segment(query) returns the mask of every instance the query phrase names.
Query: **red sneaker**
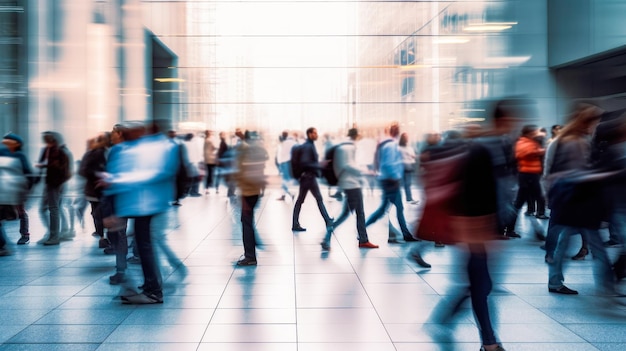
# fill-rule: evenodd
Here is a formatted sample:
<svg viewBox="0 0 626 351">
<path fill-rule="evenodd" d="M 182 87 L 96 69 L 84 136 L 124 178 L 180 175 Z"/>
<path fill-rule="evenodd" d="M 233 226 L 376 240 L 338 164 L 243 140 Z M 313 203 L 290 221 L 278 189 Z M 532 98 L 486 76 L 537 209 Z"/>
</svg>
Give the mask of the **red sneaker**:
<svg viewBox="0 0 626 351">
<path fill-rule="evenodd" d="M 359 243 L 359 248 L 363 248 L 372 249 L 379 248 L 379 246 L 371 243 L 372 242 L 366 242 L 364 243 Z"/>
</svg>

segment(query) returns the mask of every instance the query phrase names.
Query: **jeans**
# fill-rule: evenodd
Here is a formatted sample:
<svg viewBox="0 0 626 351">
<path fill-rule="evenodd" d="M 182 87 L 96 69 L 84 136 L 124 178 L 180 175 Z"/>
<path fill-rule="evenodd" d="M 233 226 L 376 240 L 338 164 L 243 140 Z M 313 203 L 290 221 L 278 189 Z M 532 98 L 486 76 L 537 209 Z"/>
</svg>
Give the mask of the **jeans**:
<svg viewBox="0 0 626 351">
<path fill-rule="evenodd" d="M 61 205 L 63 189 L 63 186 L 51 186 L 46 184 L 44 188 L 43 195 L 41 200 L 40 213 L 46 227 L 48 227 L 50 240 L 59 240 L 61 209 Z M 50 215 L 46 216 L 46 211 L 48 211 Z"/>
<path fill-rule="evenodd" d="M 302 204 L 309 190 L 316 200 L 319 210 L 327 226 L 331 224 L 331 220 L 324 205 L 322 196 L 315 175 L 306 173 L 300 177 L 300 185 L 298 197 L 294 206 L 294 209 L 292 221 L 292 227 L 296 227 L 300 226 L 299 221 L 299 216 L 301 209 Z"/>
<path fill-rule="evenodd" d="M 579 233 L 587 238 L 589 244 L 594 258 L 594 275 L 596 280 L 596 284 L 603 290 L 610 293 L 614 292 L 614 276 L 610 260 L 605 249 L 598 230 L 565 226 L 559 226 L 559 230 L 557 245 L 554 254 L 553 261 L 549 266 L 549 275 L 548 288 L 555 289 L 562 287 L 564 282 L 563 269 L 563 260 L 572 235 Z"/>
<path fill-rule="evenodd" d="M 386 212 L 390 204 L 393 204 L 396 208 L 397 219 L 404 238 L 413 238 L 408 228 L 403 212 L 403 204 L 400 190 L 399 181 L 391 180 L 382 180 L 381 184 L 383 192 L 382 198 L 382 202 L 378 209 L 373 212 L 365 223 L 366 227 L 379 220 Z M 390 239 L 396 239 L 391 237 L 390 237 Z"/>
<path fill-rule="evenodd" d="M 405 170 L 404 172 L 403 179 L 403 183 L 406 201 L 413 201 L 411 189 L 412 182 L 413 176 L 413 172 L 414 171 L 410 170 L 409 171 Z"/>
<path fill-rule="evenodd" d="M 281 177 L 281 187 L 286 194 L 290 194 L 288 185 L 291 179 L 292 179 L 291 174 L 291 163 L 289 160 L 288 162 L 284 162 L 279 164 L 279 168 Z"/>
<path fill-rule="evenodd" d="M 242 204 L 241 218 L 242 228 L 242 238 L 244 249 L 244 254 L 245 258 L 256 260 L 256 242 L 254 224 L 254 209 L 259 199 L 259 195 L 255 195 L 251 196 L 242 196 L 241 204 Z"/>
<path fill-rule="evenodd" d="M 144 276 L 144 285 L 143 289 L 146 294 L 154 294 L 155 296 L 162 297 L 162 278 L 153 248 L 151 234 L 151 226 L 152 216 L 144 216 L 140 217 L 134 217 L 134 226 L 135 238 Z"/>
<path fill-rule="evenodd" d="M 126 233 L 128 223 L 128 219 L 122 219 L 125 225 L 123 229 L 115 230 L 110 230 L 107 232 L 107 236 L 112 246 L 115 251 L 116 259 L 116 271 L 122 273 L 126 271 L 127 265 L 128 245 L 128 241 Z"/>
<path fill-rule="evenodd" d="M 333 228 L 336 228 L 346 220 L 351 212 L 356 212 L 356 223 L 359 243 L 365 243 L 369 241 L 366 229 L 362 190 L 359 188 L 354 189 L 345 189 L 344 192 L 346 196 L 346 199 L 343 203 L 342 213 L 338 216 L 337 220 L 333 222 Z M 332 230 L 327 230 L 326 235 L 323 242 L 329 245 L 332 232 Z"/>
</svg>

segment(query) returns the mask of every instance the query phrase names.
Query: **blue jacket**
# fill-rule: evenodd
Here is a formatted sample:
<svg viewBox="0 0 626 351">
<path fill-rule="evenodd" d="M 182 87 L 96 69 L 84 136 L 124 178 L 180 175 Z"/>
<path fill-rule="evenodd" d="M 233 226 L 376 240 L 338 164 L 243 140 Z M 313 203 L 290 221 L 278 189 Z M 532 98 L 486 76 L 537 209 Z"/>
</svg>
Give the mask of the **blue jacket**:
<svg viewBox="0 0 626 351">
<path fill-rule="evenodd" d="M 381 146 L 379 153 L 379 162 L 380 166 L 379 173 L 379 180 L 398 180 L 402 179 L 404 172 L 404 166 L 401 153 L 397 141 L 393 140 L 391 142 L 387 142 Z M 381 143 L 385 141 L 384 139 Z"/>
<path fill-rule="evenodd" d="M 118 217 L 136 217 L 153 215 L 164 212 L 169 208 L 169 202 L 174 201 L 176 184 L 176 173 L 179 167 L 179 158 L 176 144 L 161 134 L 155 134 L 142 137 L 136 140 L 124 142 L 112 147 L 107 164 L 107 176 L 106 181 L 111 185 L 104 190 L 104 195 L 114 195 L 115 213 Z"/>
</svg>

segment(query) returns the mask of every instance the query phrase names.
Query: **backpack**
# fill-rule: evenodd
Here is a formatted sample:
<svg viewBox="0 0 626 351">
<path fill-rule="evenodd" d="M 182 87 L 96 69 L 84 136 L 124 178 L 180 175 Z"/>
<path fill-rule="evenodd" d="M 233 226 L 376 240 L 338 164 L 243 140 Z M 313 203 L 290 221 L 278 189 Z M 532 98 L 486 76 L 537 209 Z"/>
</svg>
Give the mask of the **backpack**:
<svg viewBox="0 0 626 351">
<path fill-rule="evenodd" d="M 380 153 L 383 146 L 388 143 L 392 141 L 392 139 L 387 139 L 377 144 L 374 157 L 374 171 L 377 172 L 380 170 Z"/>
<path fill-rule="evenodd" d="M 327 184 L 331 186 L 334 186 L 338 184 L 338 177 L 334 170 L 334 160 L 335 152 L 339 146 L 349 143 L 342 143 L 333 146 L 326 150 L 324 160 L 325 158 L 326 163 L 324 167 L 322 167 L 321 172 L 322 177 L 325 179 Z"/>
<path fill-rule="evenodd" d="M 303 145 L 294 145 L 291 150 L 291 170 L 292 174 L 295 179 L 299 179 L 304 171 L 303 166 L 301 163 L 302 157 L 302 155 Z"/>
</svg>

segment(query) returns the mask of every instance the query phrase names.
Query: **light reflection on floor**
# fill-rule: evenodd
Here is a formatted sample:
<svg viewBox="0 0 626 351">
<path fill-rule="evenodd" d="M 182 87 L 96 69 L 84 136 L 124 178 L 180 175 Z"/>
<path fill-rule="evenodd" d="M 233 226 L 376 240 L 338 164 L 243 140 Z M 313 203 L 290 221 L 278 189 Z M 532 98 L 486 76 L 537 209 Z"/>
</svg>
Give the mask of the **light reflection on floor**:
<svg viewBox="0 0 626 351">
<path fill-rule="evenodd" d="M 158 226 L 165 229 L 168 247 L 184 262 L 186 269 L 171 266 L 162 254 L 165 285 L 165 304 L 156 306 L 125 306 L 115 297 L 126 289 L 134 289 L 142 283 L 140 265 L 129 265 L 132 280 L 124 287 L 108 285 L 108 276 L 114 273 L 114 257 L 102 254 L 88 226 L 83 232 L 78 228 L 76 240 L 62 243 L 60 247 L 43 247 L 35 243 L 43 234 L 37 211 L 30 205 L 32 242 L 25 246 L 15 246 L 17 222 L 4 223 L 14 255 L 0 258 L 0 310 L 3 326 L 0 330 L 0 350 L 221 350 L 301 351 L 317 350 L 368 351 L 407 350 L 478 350 L 480 341 L 468 303 L 448 324 L 432 324 L 432 311 L 437 303 L 448 300 L 463 287 L 464 277 L 457 247 L 436 248 L 430 243 L 424 244 L 424 257 L 434 268 L 424 270 L 406 257 L 413 244 L 387 245 L 387 223 L 383 220 L 368 228 L 371 241 L 381 245 L 381 249 L 365 251 L 357 248 L 353 217 L 337 229 L 330 253 L 322 253 L 319 243 L 323 235 L 323 221 L 311 196 L 305 201 L 300 222 L 308 230 L 294 235 L 290 230 L 292 201 L 277 201 L 279 189 L 268 189 L 258 209 L 258 230 L 263 244 L 258 250 L 258 267 L 235 268 L 234 263 L 242 253 L 237 205 L 226 198 L 224 193 L 185 199 L 182 207 L 172 209 Z M 495 283 L 491 303 L 498 336 L 507 350 L 626 350 L 626 308 L 595 295 L 590 255 L 585 261 L 569 261 L 565 271 L 567 285 L 580 291 L 580 296 L 551 295 L 547 290 L 547 270 L 540 245 L 526 230 L 528 219 L 522 216 L 519 229 L 524 238 L 494 243 L 491 272 Z M 378 207 L 379 194 L 366 195 L 366 214 Z M 406 213 L 410 223 L 415 223 L 420 205 L 406 204 Z M 329 213 L 336 216 L 341 209 L 338 201 L 327 198 Z M 578 243 L 573 239 L 572 255 L 576 252 Z"/>
</svg>

